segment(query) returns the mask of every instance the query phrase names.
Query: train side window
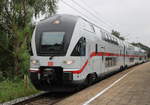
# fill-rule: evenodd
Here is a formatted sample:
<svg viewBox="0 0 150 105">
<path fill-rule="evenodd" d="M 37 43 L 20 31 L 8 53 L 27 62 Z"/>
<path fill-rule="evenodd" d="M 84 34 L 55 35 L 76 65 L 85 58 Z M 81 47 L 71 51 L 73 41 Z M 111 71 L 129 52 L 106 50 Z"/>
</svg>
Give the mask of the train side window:
<svg viewBox="0 0 150 105">
<path fill-rule="evenodd" d="M 110 36 L 111 40 L 110 42 L 114 44 L 114 40 L 112 36 Z"/>
<path fill-rule="evenodd" d="M 101 32 L 102 36 L 102 39 L 104 40 L 108 39 L 107 38 L 104 32 Z"/>
<path fill-rule="evenodd" d="M 108 43 L 110 40 L 110 38 L 108 34 L 106 34 L 107 38 Z"/>
<path fill-rule="evenodd" d="M 130 60 L 129 58 L 130 62 L 134 62 L 134 58 L 130 58 Z"/>
<path fill-rule="evenodd" d="M 111 38 L 107 33 L 108 38 L 108 42 L 112 43 L 111 42 Z"/>
<path fill-rule="evenodd" d="M 72 51 L 71 56 L 85 56 L 86 54 L 86 40 L 83 36 L 82 39 L 81 37 L 73 50 L 73 53 Z"/>
<path fill-rule="evenodd" d="M 106 57 L 105 60 L 105 67 L 111 67 L 116 65 L 117 63 L 117 62 L 116 58 L 114 58 Z"/>
<path fill-rule="evenodd" d="M 116 40 L 117 45 L 119 45 L 119 43 L 117 39 Z"/>
</svg>

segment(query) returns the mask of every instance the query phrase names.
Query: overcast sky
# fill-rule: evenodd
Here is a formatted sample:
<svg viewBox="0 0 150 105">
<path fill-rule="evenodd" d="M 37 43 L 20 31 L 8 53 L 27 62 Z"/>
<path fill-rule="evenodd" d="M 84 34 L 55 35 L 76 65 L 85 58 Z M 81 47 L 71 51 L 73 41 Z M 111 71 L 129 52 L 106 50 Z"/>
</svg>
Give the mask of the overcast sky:
<svg viewBox="0 0 150 105">
<path fill-rule="evenodd" d="M 86 18 L 91 21 L 96 23 L 100 26 L 104 27 L 108 30 L 114 29 L 118 31 L 122 34 L 122 36 L 126 37 L 129 42 L 140 42 L 150 47 L 150 0 L 73 0 L 79 3 L 82 7 L 81 9 L 79 6 L 78 6 L 71 0 L 63 0 L 67 3 L 73 7 L 71 8 L 70 7 L 65 4 L 60 0 L 58 6 L 58 8 L 57 13 L 61 13 L 70 14 L 79 15 Z M 93 14 L 97 15 L 96 18 L 83 9 L 82 8 L 85 8 L 89 11 L 94 12 Z M 72 9 L 73 8 L 76 8 L 79 12 L 76 11 Z M 104 20 L 105 22 L 105 23 L 103 22 Z"/>
</svg>

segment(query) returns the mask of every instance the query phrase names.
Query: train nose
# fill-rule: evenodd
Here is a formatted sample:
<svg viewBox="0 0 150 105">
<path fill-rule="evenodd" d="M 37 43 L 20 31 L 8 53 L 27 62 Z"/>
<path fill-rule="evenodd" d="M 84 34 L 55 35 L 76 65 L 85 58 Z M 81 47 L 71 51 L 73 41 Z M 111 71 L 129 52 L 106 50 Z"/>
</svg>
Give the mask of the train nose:
<svg viewBox="0 0 150 105">
<path fill-rule="evenodd" d="M 73 74 L 69 72 L 63 72 L 63 68 L 61 67 L 40 67 L 40 72 L 32 72 L 30 73 L 30 77 L 32 82 L 35 86 L 36 87 L 38 88 L 36 89 L 42 90 L 46 89 L 48 87 L 54 87 L 63 86 L 63 85 L 68 83 L 72 81 L 73 79 Z M 40 86 L 43 88 L 38 87 Z"/>
<path fill-rule="evenodd" d="M 68 72 L 64 72 L 62 67 L 53 67 L 51 68 L 47 68 L 43 69 L 43 73 L 42 73 L 44 78 L 49 79 L 49 80 L 54 82 L 56 85 L 56 83 L 60 84 L 65 82 L 66 81 L 70 81 L 74 78 L 73 77 L 72 73 Z"/>
</svg>

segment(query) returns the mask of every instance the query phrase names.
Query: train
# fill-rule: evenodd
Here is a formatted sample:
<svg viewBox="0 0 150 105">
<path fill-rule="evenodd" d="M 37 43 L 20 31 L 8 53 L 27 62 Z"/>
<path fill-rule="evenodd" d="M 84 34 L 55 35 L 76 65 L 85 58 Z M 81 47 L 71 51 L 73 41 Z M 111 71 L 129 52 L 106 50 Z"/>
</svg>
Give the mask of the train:
<svg viewBox="0 0 150 105">
<path fill-rule="evenodd" d="M 126 68 L 141 63 L 146 62 L 147 58 L 146 51 L 138 47 L 136 47 L 125 41 L 119 39 L 106 30 L 83 18 L 83 17 L 66 14 L 58 14 L 41 21 L 37 24 L 32 35 L 30 57 L 30 67 L 29 72 L 31 81 L 36 89 L 44 91 L 67 91 L 83 86 L 92 84 L 100 78 L 110 73 L 117 71 L 121 71 Z"/>
</svg>

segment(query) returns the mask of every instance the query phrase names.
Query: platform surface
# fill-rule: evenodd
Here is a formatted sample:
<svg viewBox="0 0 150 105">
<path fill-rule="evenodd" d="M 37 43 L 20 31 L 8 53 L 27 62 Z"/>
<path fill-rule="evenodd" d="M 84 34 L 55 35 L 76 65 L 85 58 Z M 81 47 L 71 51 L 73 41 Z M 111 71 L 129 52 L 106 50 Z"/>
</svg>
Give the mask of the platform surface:
<svg viewBox="0 0 150 105">
<path fill-rule="evenodd" d="M 149 62 L 147 63 L 146 63 L 136 66 L 124 71 L 114 75 L 100 82 L 81 91 L 57 103 L 57 105 L 83 105 L 94 97 L 99 93 L 107 88 L 116 81 L 122 77 L 127 74 L 127 76 L 126 76 L 110 88 L 102 94 L 93 100 L 88 103 L 90 105 L 150 105 L 150 62 Z"/>
</svg>

